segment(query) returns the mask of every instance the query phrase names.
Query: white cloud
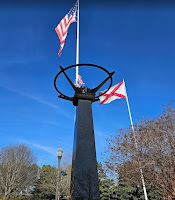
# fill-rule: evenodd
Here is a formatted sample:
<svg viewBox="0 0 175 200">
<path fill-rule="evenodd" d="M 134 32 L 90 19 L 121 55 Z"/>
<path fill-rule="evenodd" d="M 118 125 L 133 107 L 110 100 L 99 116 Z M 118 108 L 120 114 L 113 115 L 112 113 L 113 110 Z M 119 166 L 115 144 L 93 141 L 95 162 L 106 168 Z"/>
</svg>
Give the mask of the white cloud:
<svg viewBox="0 0 175 200">
<path fill-rule="evenodd" d="M 31 145 L 33 145 L 35 147 L 45 151 L 55 156 L 57 151 L 56 149 L 46 146 L 41 145 L 39 144 L 31 143 Z"/>
<path fill-rule="evenodd" d="M 20 95 L 24 97 L 28 98 L 35 101 L 36 102 L 47 106 L 54 109 L 58 110 L 58 112 L 62 115 L 63 115 L 68 118 L 70 118 L 70 117 L 69 113 L 65 112 L 65 110 L 64 110 L 57 105 L 54 104 L 42 98 L 35 95 L 24 92 L 18 89 L 10 88 L 2 86 L 0 86 L 10 91 Z"/>
<path fill-rule="evenodd" d="M 57 149 L 55 148 L 43 145 L 30 141 L 26 140 L 21 140 L 20 138 L 19 142 L 22 143 L 29 145 L 29 146 L 37 148 L 42 150 L 55 156 L 56 156 Z"/>
</svg>

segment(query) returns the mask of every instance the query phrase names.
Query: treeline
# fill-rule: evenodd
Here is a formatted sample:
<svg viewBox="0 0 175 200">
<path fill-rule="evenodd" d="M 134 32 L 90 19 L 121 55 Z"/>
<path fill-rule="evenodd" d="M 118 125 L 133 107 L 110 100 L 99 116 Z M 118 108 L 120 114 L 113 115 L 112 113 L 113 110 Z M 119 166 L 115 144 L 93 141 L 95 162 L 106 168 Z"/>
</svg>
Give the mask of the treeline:
<svg viewBox="0 0 175 200">
<path fill-rule="evenodd" d="M 22 144 L 20 145 L 11 145 L 7 147 L 2 148 L 0 152 L 0 199 L 6 199 L 4 200 L 13 199 L 44 199 L 55 199 L 57 177 L 58 169 L 49 165 L 43 165 L 42 168 L 36 165 L 36 157 L 28 146 Z M 71 173 L 70 156 L 67 154 L 62 165 L 63 168 L 61 172 L 62 173 L 61 180 L 60 189 L 62 196 L 70 197 L 70 185 Z"/>
<path fill-rule="evenodd" d="M 120 200 L 145 200 L 144 193 L 143 195 L 143 190 L 141 185 L 137 185 L 132 183 L 130 183 L 125 179 L 121 178 L 119 174 L 116 176 L 112 176 L 116 179 L 117 177 L 117 182 L 113 179 L 108 177 L 106 171 L 105 166 L 100 163 L 98 163 L 99 182 L 100 186 L 100 196 L 102 200 L 107 200 L 111 199 Z M 151 200 L 163 200 L 156 189 L 156 188 L 150 185 L 147 188 L 148 195 L 148 199 Z"/>
<path fill-rule="evenodd" d="M 173 105 L 168 105 L 158 117 L 154 118 L 145 118 L 138 121 L 135 125 L 135 138 L 134 137 L 131 127 L 119 130 L 116 135 L 107 139 L 108 144 L 103 163 L 98 163 L 98 169 L 100 189 L 100 195 L 102 200 L 112 199 L 121 200 L 145 200 L 141 180 L 140 168 L 142 169 L 149 200 L 175 200 L 175 111 Z M 19 145 L 5 147 L 0 150 L 0 192 L 1 196 L 0 199 L 38 199 L 55 199 L 57 176 L 57 168 L 49 165 L 43 165 L 41 168 L 36 165 L 36 158 L 30 149 L 30 148 L 23 144 Z M 65 199 L 70 199 L 71 163 L 71 156 L 66 154 L 62 162 L 60 189 L 61 195 Z M 135 140 L 136 138 L 137 144 L 137 149 L 135 145 Z"/>
<path fill-rule="evenodd" d="M 124 129 L 120 129 L 117 135 L 108 139 L 108 143 L 105 162 L 108 170 L 115 176 L 119 175 L 119 179 L 123 180 L 132 185 L 142 187 L 141 179 L 140 168 L 143 170 L 143 174 L 146 184 L 148 191 L 151 186 L 162 199 L 171 200 L 175 200 L 175 110 L 173 105 L 168 105 L 158 117 L 154 118 L 145 118 L 139 121 L 135 125 L 135 132 L 137 144 L 137 149 L 135 143 L 135 139 L 131 127 Z M 149 199 L 155 199 L 150 197 Z"/>
<path fill-rule="evenodd" d="M 39 177 L 36 183 L 35 182 L 35 187 L 33 191 L 34 200 L 35 199 L 55 199 L 56 189 L 57 177 L 58 169 L 55 167 L 48 165 L 43 165 L 41 169 L 40 170 Z M 71 173 L 71 166 L 70 164 L 71 160 L 71 156 L 67 153 L 64 157 L 62 164 L 61 171 L 60 189 L 60 193 L 63 198 L 64 196 L 64 199 L 69 199 L 70 197 L 70 191 Z"/>
<path fill-rule="evenodd" d="M 18 196 L 23 193 L 29 193 L 29 195 L 32 189 L 33 185 L 37 178 L 37 166 L 35 163 L 35 157 L 31 150 L 25 145 L 17 145 L 15 146 L 10 146 L 2 148 L 0 152 L 0 193 L 4 195 L 4 199 L 12 199 L 12 197 Z"/>
</svg>

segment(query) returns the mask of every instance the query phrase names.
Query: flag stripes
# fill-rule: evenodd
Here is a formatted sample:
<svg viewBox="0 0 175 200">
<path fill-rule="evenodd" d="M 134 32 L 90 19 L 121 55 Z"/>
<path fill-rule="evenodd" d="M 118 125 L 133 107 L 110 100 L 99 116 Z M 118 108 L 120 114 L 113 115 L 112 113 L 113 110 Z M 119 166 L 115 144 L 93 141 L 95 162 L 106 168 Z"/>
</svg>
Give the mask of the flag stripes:
<svg viewBox="0 0 175 200">
<path fill-rule="evenodd" d="M 79 74 L 78 77 L 78 78 L 76 82 L 75 83 L 76 86 L 80 88 L 82 86 L 85 84 L 82 80 L 82 78 Z"/>
<path fill-rule="evenodd" d="M 59 38 L 60 42 L 60 47 L 58 55 L 61 56 L 63 47 L 64 47 L 66 36 L 67 38 L 68 29 L 71 23 L 76 22 L 76 18 L 77 6 L 77 2 L 74 6 L 69 12 L 60 22 L 55 29 L 56 32 Z"/>
</svg>

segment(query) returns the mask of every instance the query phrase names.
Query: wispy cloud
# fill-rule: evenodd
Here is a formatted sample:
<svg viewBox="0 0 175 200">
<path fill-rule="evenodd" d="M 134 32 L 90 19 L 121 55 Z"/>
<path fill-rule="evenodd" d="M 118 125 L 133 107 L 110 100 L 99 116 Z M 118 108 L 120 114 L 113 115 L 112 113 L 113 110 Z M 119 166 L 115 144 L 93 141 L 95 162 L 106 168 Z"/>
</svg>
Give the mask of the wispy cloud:
<svg viewBox="0 0 175 200">
<path fill-rule="evenodd" d="M 32 147 L 34 147 L 38 149 L 42 150 L 55 156 L 57 151 L 57 149 L 52 147 L 47 146 L 36 143 L 31 141 L 25 140 L 22 139 L 22 141 L 20 138 L 19 142 L 22 143 L 26 144 Z"/>
<path fill-rule="evenodd" d="M 57 151 L 56 149 L 46 146 L 40 145 L 41 144 L 36 144 L 32 143 L 33 146 L 40 149 L 45 151 L 55 156 Z"/>
<path fill-rule="evenodd" d="M 43 121 L 43 123 L 45 123 L 55 126 L 59 126 L 58 122 L 56 121 Z"/>
<path fill-rule="evenodd" d="M 31 94 L 25 92 L 18 89 L 10 88 L 2 86 L 0 86 L 10 91 L 20 95 L 27 98 L 32 100 L 36 102 L 47 106 L 54 109 L 58 109 L 57 110 L 60 114 L 66 116 L 64 117 L 70 118 L 70 116 L 68 112 L 64 112 L 66 111 L 64 110 L 57 105 L 54 104 L 38 96 Z"/>
</svg>

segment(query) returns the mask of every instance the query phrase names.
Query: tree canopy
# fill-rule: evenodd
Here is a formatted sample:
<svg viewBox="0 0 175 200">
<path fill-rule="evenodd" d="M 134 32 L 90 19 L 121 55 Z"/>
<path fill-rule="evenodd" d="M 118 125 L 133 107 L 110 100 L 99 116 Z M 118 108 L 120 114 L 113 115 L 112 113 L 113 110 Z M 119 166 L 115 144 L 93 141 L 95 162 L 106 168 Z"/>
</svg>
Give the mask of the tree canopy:
<svg viewBox="0 0 175 200">
<path fill-rule="evenodd" d="M 116 173 L 121 175 L 128 182 L 132 184 L 138 185 L 142 185 L 141 182 L 139 168 L 140 167 L 142 168 L 146 185 L 154 185 L 163 197 L 171 199 L 175 198 L 175 132 L 175 111 L 173 105 L 168 105 L 158 117 L 150 119 L 151 118 L 145 118 L 137 122 L 134 127 L 138 147 L 137 149 L 135 145 L 133 133 L 130 127 L 126 129 L 120 129 L 117 136 L 114 136 L 108 139 L 108 143 L 107 152 L 108 156 L 106 162 L 107 167 L 112 173 Z"/>
<path fill-rule="evenodd" d="M 114 180 L 109 178 L 108 177 L 107 175 L 103 164 L 99 162 L 98 165 L 98 171 L 99 181 L 100 197 L 102 200 L 109 199 L 110 196 L 113 192 Z"/>
<path fill-rule="evenodd" d="M 29 190 L 31 189 L 35 182 L 37 177 L 37 167 L 35 163 L 35 157 L 31 150 L 25 145 L 17 145 L 13 146 L 11 145 L 1 149 L 0 154 L 0 186 L 1 192 L 5 195 L 5 199 L 9 199 L 12 196 L 20 193 L 23 192 L 28 189 Z"/>
</svg>

